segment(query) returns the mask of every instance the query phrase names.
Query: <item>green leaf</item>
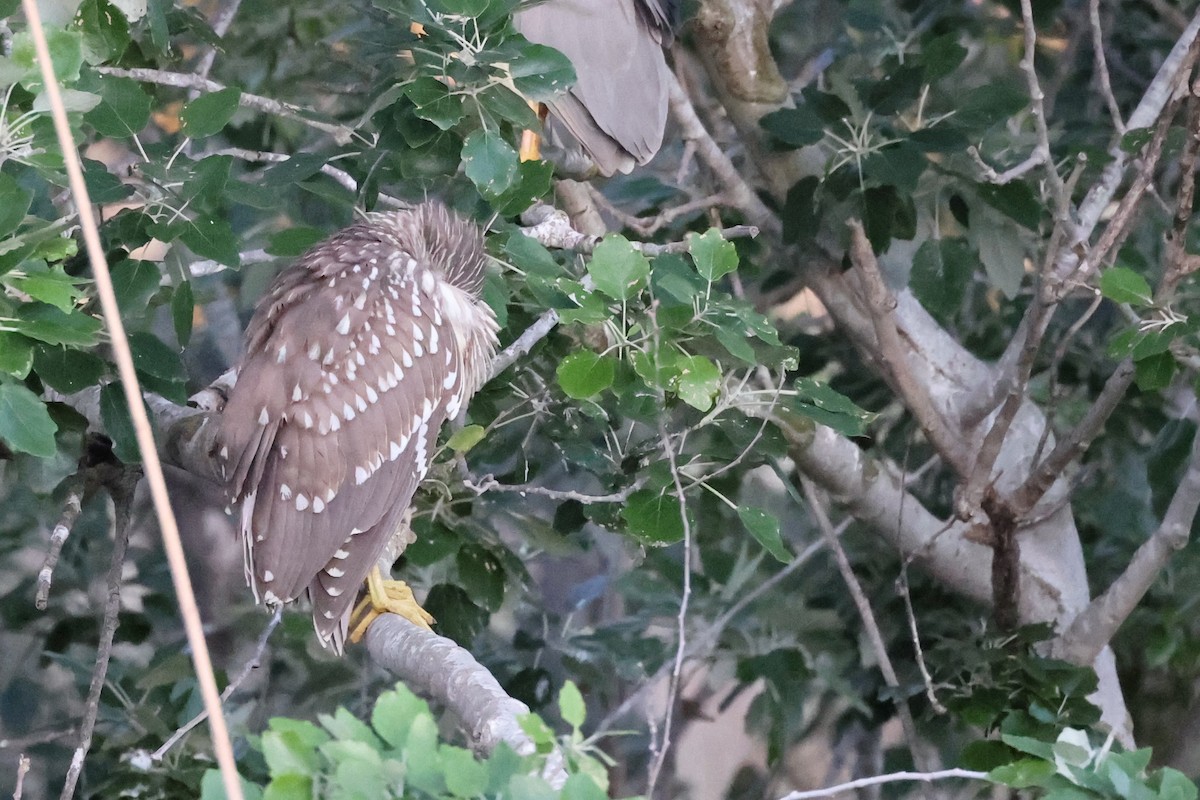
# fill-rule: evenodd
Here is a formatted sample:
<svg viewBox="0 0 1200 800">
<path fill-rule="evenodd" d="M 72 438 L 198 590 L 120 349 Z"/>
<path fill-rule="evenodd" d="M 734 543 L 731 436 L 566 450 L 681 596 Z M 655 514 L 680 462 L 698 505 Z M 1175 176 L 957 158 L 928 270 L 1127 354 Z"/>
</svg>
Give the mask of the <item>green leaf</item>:
<svg viewBox="0 0 1200 800">
<path fill-rule="evenodd" d="M 577 732 L 583 725 L 586 719 L 586 704 L 580 691 L 574 682 L 566 680 L 559 693 L 559 709 L 561 717 Z"/>
<path fill-rule="evenodd" d="M 579 400 L 590 398 L 611 386 L 615 377 L 615 360 L 610 356 L 603 356 L 590 351 L 584 350 L 569 355 L 561 361 L 556 370 L 559 385 L 569 397 Z"/>
<path fill-rule="evenodd" d="M 206 770 L 201 780 L 201 789 L 200 800 L 228 800 L 221 773 L 218 769 L 211 768 Z M 239 776 L 239 780 L 241 784 L 244 800 L 261 800 L 263 796 L 262 789 Z"/>
<path fill-rule="evenodd" d="M 185 104 L 180 113 L 182 133 L 194 139 L 205 138 L 222 130 L 238 109 L 241 91 L 231 87 L 212 93 L 204 94 Z"/>
<path fill-rule="evenodd" d="M 905 193 L 911 193 L 916 191 L 919 179 L 929 162 L 920 150 L 907 142 L 900 142 L 870 154 L 862 163 L 862 173 L 865 178 L 878 185 L 890 185 Z"/>
<path fill-rule="evenodd" d="M 37 457 L 48 458 L 54 456 L 57 451 L 55 437 L 57 426 L 52 420 L 44 403 L 32 392 L 23 386 L 15 383 L 0 383 L 0 437 L 12 451 L 28 453 Z"/>
<path fill-rule="evenodd" d="M 487 429 L 480 425 L 469 425 L 453 433 L 447 443 L 452 450 L 457 453 L 464 453 L 468 452 L 486 437 Z"/>
<path fill-rule="evenodd" d="M 137 134 L 144 129 L 149 120 L 153 99 L 143 91 L 137 82 L 130 79 L 105 76 L 100 85 L 101 103 L 84 116 L 84 120 L 103 136 L 115 138 L 127 138 Z"/>
<path fill-rule="evenodd" d="M 180 347 L 186 347 L 192 334 L 195 311 L 195 304 L 191 281 L 185 280 L 175 287 L 171 299 L 171 310 L 173 326 Z"/>
<path fill-rule="evenodd" d="M 446 787 L 455 796 L 461 798 L 474 798 L 483 796 L 488 780 L 487 767 L 476 759 L 470 751 L 455 747 L 442 747 L 441 757 Z"/>
<path fill-rule="evenodd" d="M 104 362 L 94 354 L 71 348 L 60 346 L 38 345 L 33 354 L 33 366 L 42 381 L 56 390 L 65 394 L 71 394 L 98 383 L 106 369 Z"/>
<path fill-rule="evenodd" d="M 6 173 L 0 172 L 0 237 L 6 236 L 16 230 L 25 217 L 31 203 L 32 195 L 19 186 L 16 180 Z"/>
<path fill-rule="evenodd" d="M 374 707 L 371 718 L 371 727 L 389 744 L 395 748 L 401 748 L 405 745 L 413 720 L 422 715 L 428 716 L 430 712 L 427 704 L 401 684 L 397 688 L 380 695 Z"/>
<path fill-rule="evenodd" d="M 55 75 L 60 84 L 72 84 L 79 80 L 80 70 L 83 63 L 82 50 L 82 34 L 77 30 L 64 30 L 60 28 L 46 27 L 45 34 Z M 13 36 L 11 58 L 14 64 L 25 69 L 25 76 L 21 81 L 28 89 L 42 86 L 40 70 L 36 66 L 35 48 L 30 34 L 25 30 Z"/>
<path fill-rule="evenodd" d="M 84 0 L 76 14 L 75 23 L 83 35 L 83 48 L 85 59 L 90 63 L 95 64 L 118 59 L 124 52 L 130 41 L 128 26 L 125 16 L 106 0 Z"/>
<path fill-rule="evenodd" d="M 190 222 L 179 238 L 196 254 L 235 268 L 240 265 L 240 257 L 237 240 L 229 223 L 225 219 L 202 218 Z"/>
<path fill-rule="evenodd" d="M 20 334 L 0 331 L 0 371 L 23 380 L 28 374 L 34 363 L 34 341 Z"/>
<path fill-rule="evenodd" d="M 501 194 L 512 185 L 518 170 L 518 156 L 516 151 L 504 137 L 490 131 L 481 129 L 470 134 L 465 141 L 461 153 L 464 172 L 482 194 L 488 197 L 494 197 Z"/>
<path fill-rule="evenodd" d="M 815 144 L 824 138 L 824 122 L 811 106 L 806 104 L 793 108 L 784 108 L 765 115 L 760 124 L 780 142 L 795 148 Z"/>
<path fill-rule="evenodd" d="M 140 463 L 141 457 L 137 442 L 131 415 L 121 385 L 117 380 L 103 385 L 100 394 L 100 405 L 101 417 L 106 433 L 113 443 L 113 452 L 123 462 L 127 464 Z"/>
<path fill-rule="evenodd" d="M 115 295 L 123 315 L 144 311 L 149 305 L 151 297 L 159 290 L 162 277 L 159 266 L 155 262 L 126 259 L 112 266 L 111 272 Z"/>
<path fill-rule="evenodd" d="M 273 779 L 285 775 L 313 776 L 319 768 L 318 755 L 313 744 L 305 739 L 300 732 L 292 730 L 283 731 L 269 730 L 264 732 L 261 738 L 262 752 Z"/>
<path fill-rule="evenodd" d="M 909 282 L 914 295 L 932 314 L 941 318 L 951 314 L 960 308 L 974 268 L 973 259 L 965 243 L 959 239 L 931 239 L 924 242 L 914 256 Z"/>
<path fill-rule="evenodd" d="M 513 84 L 520 93 L 531 100 L 539 102 L 547 102 L 568 89 L 576 80 L 576 73 L 569 59 L 560 52 L 550 47 L 538 44 L 533 44 L 522 49 L 520 55 L 509 62 L 510 72 L 513 78 Z"/>
<path fill-rule="evenodd" d="M 181 382 L 187 379 L 178 352 L 164 343 L 151 333 L 143 331 L 129 333 L 128 339 L 135 367 L 140 374 L 161 380 Z"/>
<path fill-rule="evenodd" d="M 587 272 L 592 278 L 597 289 L 610 297 L 619 300 L 628 299 L 641 290 L 650 274 L 650 264 L 644 255 L 633 247 L 627 239 L 618 235 L 609 235 L 597 246 L 587 266 Z"/>
<path fill-rule="evenodd" d="M 313 796 L 313 779 L 307 775 L 293 774 L 285 774 L 273 779 L 263 792 L 262 800 L 311 800 Z"/>
<path fill-rule="evenodd" d="M 1135 365 L 1135 381 L 1140 390 L 1147 392 L 1159 391 L 1168 387 L 1171 383 L 1176 370 L 1177 364 L 1173 355 L 1168 352 L 1162 352 L 1137 361 Z"/>
<path fill-rule="evenodd" d="M 1044 785 L 1047 779 L 1055 774 L 1055 767 L 1053 763 L 1039 759 L 1028 758 L 991 770 L 987 776 L 988 780 L 1018 789 Z"/>
<path fill-rule="evenodd" d="M 477 544 L 465 544 L 456 555 L 456 563 L 463 585 L 471 587 L 473 599 L 482 607 L 490 612 L 498 611 L 503 602 L 506 574 L 501 561 L 487 549 Z"/>
<path fill-rule="evenodd" d="M 757 507 L 739 506 L 738 511 L 738 516 L 749 533 L 774 557 L 782 563 L 789 563 L 793 558 L 782 541 L 779 522 L 775 517 L 762 509 Z"/>
<path fill-rule="evenodd" d="M 456 125 L 463 117 L 463 97 L 453 94 L 445 83 L 429 76 L 415 78 L 404 90 L 404 94 L 415 104 L 417 116 L 430 122 L 442 130 L 448 130 Z"/>
<path fill-rule="evenodd" d="M 1024 264 L 1025 254 L 1015 228 L 993 212 L 986 214 L 977 213 L 982 207 L 972 208 L 972 224 L 968 231 L 968 237 L 977 249 L 989 281 L 1009 299 L 1014 298 L 1019 290 L 1025 274 Z M 976 221 L 976 215 L 984 218 Z"/>
<path fill-rule="evenodd" d="M 506 800 L 558 800 L 559 794 L 541 777 L 534 775 L 514 775 L 510 783 L 509 789 L 505 796 Z"/>
<path fill-rule="evenodd" d="M 561 791 L 561 800 L 607 800 L 608 795 L 588 774 L 577 773 L 569 776 Z"/>
<path fill-rule="evenodd" d="M 1049 762 L 1053 760 L 1053 749 L 1052 745 L 1039 739 L 1011 734 L 1001 734 L 1001 740 L 1007 745 L 1023 753 L 1035 756 L 1039 759 Z"/>
<path fill-rule="evenodd" d="M 720 393 L 722 382 L 722 374 L 716 365 L 705 356 L 689 356 L 678 359 L 676 363 L 677 374 L 672 383 L 672 389 L 684 402 L 700 411 L 705 412 L 711 409 L 715 399 Z"/>
<path fill-rule="evenodd" d="M 788 404 L 796 411 L 847 436 L 853 437 L 863 435 L 876 415 L 860 408 L 849 399 L 827 385 L 809 378 L 800 378 L 795 383 L 796 397 Z"/>
<path fill-rule="evenodd" d="M 956 30 L 936 37 L 922 45 L 920 59 L 924 70 L 925 80 L 931 83 L 952 73 L 966 57 L 968 50 L 959 43 L 960 33 Z"/>
<path fill-rule="evenodd" d="M 472 596 L 458 586 L 445 583 L 434 585 L 427 595 L 424 606 L 437 620 L 435 630 L 440 634 L 455 641 L 465 647 L 469 647 L 476 637 L 485 627 L 489 618 L 489 613 L 473 600 Z"/>
<path fill-rule="evenodd" d="M 1125 303 L 1137 306 L 1146 306 L 1152 303 L 1153 293 L 1151 287 L 1142 275 L 1126 267 L 1114 266 L 1102 272 L 1099 279 L 1099 288 L 1104 297 L 1118 303 Z"/>
<path fill-rule="evenodd" d="M 717 229 L 710 229 L 703 234 L 688 234 L 687 239 L 688 248 L 699 273 L 711 283 L 736 270 L 738 265 L 738 255 L 734 244 L 726 240 Z"/>
<path fill-rule="evenodd" d="M 77 288 L 75 279 L 65 273 L 61 265 L 49 268 L 41 261 L 27 261 L 21 265 L 21 269 L 4 274 L 1 279 L 8 285 L 34 299 L 51 305 L 64 312 L 70 312 L 74 309 L 75 301 L 84 294 Z"/>
<path fill-rule="evenodd" d="M 1158 800 L 1197 800 L 1198 793 L 1197 786 L 1182 773 L 1170 767 L 1164 767 L 1155 775 L 1158 793 Z"/>
<path fill-rule="evenodd" d="M 629 531 L 644 542 L 657 545 L 669 544 L 682 540 L 684 535 L 684 529 L 679 500 L 674 493 L 644 489 L 632 494 L 621 511 L 621 515 L 627 521 Z"/>
<path fill-rule="evenodd" d="M 77 310 L 66 313 L 52 306 L 41 303 L 26 303 L 16 310 L 16 319 L 9 322 L 10 327 L 31 338 L 50 344 L 63 344 L 81 347 L 91 346 L 97 342 L 97 335 L 103 326 L 102 321 Z"/>
<path fill-rule="evenodd" d="M 118 202 L 133 194 L 132 187 L 124 185 L 118 177 L 109 172 L 103 163 L 90 159 L 84 158 L 85 182 L 91 202 L 98 205 Z"/>
</svg>

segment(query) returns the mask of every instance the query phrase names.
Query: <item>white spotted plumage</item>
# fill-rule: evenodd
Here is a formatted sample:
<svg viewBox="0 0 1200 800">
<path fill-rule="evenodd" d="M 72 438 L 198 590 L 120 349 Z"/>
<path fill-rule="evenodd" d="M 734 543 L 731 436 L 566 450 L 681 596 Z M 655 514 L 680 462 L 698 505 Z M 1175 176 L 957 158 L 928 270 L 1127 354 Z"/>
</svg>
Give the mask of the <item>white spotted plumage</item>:
<svg viewBox="0 0 1200 800">
<path fill-rule="evenodd" d="M 497 342 L 494 315 L 479 298 L 484 262 L 479 231 L 434 204 L 413 211 L 373 215 L 316 246 L 279 277 L 259 306 L 248 330 L 247 358 L 221 420 L 219 436 L 232 499 L 242 503 L 241 528 L 247 579 L 256 595 L 287 603 L 308 592 L 318 635 L 340 651 L 356 590 L 399 523 L 421 478 L 426 474 L 438 431 L 484 379 Z"/>
</svg>

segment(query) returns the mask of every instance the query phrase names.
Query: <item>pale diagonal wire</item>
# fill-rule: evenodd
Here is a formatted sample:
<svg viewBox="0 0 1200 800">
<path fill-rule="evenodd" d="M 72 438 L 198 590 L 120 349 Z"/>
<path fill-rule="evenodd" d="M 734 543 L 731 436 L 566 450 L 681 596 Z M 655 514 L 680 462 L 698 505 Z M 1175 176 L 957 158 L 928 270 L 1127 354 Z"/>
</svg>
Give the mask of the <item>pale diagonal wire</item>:
<svg viewBox="0 0 1200 800">
<path fill-rule="evenodd" d="M 51 60 L 36 0 L 21 0 L 28 22 L 69 181 L 70 190 L 79 213 L 81 227 L 125 397 L 131 414 L 146 479 L 149 485 L 204 704 L 208 712 L 213 744 L 227 798 L 231 800 L 244 800 L 210 658 L 174 515 L 170 505 L 164 478 L 109 273 L 74 141 Z"/>
</svg>

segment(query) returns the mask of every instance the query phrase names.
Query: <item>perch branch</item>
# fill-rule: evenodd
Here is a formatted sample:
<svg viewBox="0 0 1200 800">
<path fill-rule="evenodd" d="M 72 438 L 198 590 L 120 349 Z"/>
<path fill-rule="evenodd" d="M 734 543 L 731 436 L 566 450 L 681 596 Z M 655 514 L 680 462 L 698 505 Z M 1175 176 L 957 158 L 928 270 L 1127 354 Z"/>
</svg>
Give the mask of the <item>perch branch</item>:
<svg viewBox="0 0 1200 800">
<path fill-rule="evenodd" d="M 411 688 L 442 700 L 461 720 L 473 749 L 480 754 L 490 753 L 501 741 L 525 756 L 535 751 L 535 744 L 520 727 L 519 719 L 530 711 L 525 704 L 508 696 L 490 672 L 476 661 L 470 653 L 450 640 L 418 627 L 397 614 L 383 614 L 367 629 L 366 640 L 368 651 L 375 662 L 401 677 Z M 567 777 L 561 752 L 554 750 L 541 776 L 556 788 L 561 788 Z"/>
</svg>

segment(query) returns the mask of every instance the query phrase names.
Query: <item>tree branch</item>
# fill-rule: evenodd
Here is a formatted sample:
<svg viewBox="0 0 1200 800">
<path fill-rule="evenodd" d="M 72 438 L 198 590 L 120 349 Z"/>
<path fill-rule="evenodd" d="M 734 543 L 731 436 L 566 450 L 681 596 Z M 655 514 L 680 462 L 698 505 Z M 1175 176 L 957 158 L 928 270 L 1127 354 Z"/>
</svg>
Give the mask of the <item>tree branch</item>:
<svg viewBox="0 0 1200 800">
<path fill-rule="evenodd" d="M 1122 574 L 1072 622 L 1053 644 L 1053 652 L 1058 657 L 1079 664 L 1089 664 L 1108 643 L 1158 577 L 1173 555 L 1187 545 L 1200 501 L 1200 430 L 1195 436 L 1187 469 L 1175 492 L 1159 527 L 1137 550 Z"/>
<path fill-rule="evenodd" d="M 397 675 L 414 690 L 436 697 L 461 719 L 473 749 L 480 754 L 488 754 L 502 741 L 521 754 L 526 755 L 535 752 L 536 746 L 520 727 L 519 719 L 530 711 L 525 704 L 508 696 L 490 672 L 467 651 L 448 639 L 421 628 L 396 614 L 384 613 L 370 626 L 364 639 L 373 661 Z M 561 752 L 556 750 L 549 759 L 541 776 L 556 788 L 561 788 L 567 777 Z"/>
<path fill-rule="evenodd" d="M 240 106 L 273 115 L 295 120 L 308 127 L 330 134 L 338 144 L 345 144 L 353 138 L 354 130 L 346 126 L 313 119 L 306 115 L 316 113 L 302 107 L 242 91 L 239 100 Z M 130 69 L 102 66 L 96 66 L 99 73 L 157 85 L 196 90 L 205 93 L 212 93 L 224 90 L 226 86 L 197 74 L 181 73 L 145 68 L 134 68 Z"/>
</svg>

